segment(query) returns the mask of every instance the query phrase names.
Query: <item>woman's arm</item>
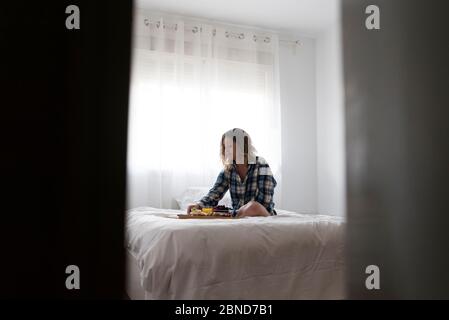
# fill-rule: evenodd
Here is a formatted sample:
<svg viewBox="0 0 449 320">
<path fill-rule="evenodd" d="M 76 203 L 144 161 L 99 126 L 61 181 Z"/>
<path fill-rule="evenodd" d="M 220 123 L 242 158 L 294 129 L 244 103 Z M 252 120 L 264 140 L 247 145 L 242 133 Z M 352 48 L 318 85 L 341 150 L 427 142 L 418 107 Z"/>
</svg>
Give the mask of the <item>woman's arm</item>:
<svg viewBox="0 0 449 320">
<path fill-rule="evenodd" d="M 272 174 L 271 170 L 267 164 L 262 164 L 259 168 L 258 179 L 257 184 L 258 182 L 258 194 L 255 200 L 267 209 L 270 214 L 273 214 L 273 209 L 274 205 L 272 200 L 274 193 L 274 188 L 276 187 L 277 183 Z"/>
<path fill-rule="evenodd" d="M 209 206 L 216 206 L 223 197 L 229 188 L 229 172 L 222 170 L 218 176 L 214 185 L 209 191 L 207 195 L 202 198 L 199 202 L 198 205 L 202 207 Z"/>
</svg>

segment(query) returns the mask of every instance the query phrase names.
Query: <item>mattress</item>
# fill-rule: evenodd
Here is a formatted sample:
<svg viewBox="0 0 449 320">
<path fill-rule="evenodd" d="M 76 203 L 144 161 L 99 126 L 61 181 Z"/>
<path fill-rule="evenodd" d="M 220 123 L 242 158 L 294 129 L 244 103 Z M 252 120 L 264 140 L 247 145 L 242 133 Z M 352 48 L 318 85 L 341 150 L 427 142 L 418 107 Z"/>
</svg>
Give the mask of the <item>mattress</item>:
<svg viewBox="0 0 449 320">
<path fill-rule="evenodd" d="M 128 293 L 130 296 L 148 299 L 343 299 L 345 295 L 344 288 L 344 221 L 341 217 L 322 215 L 301 214 L 277 209 L 278 215 L 267 217 L 248 217 L 240 219 L 177 219 L 177 215 L 184 212 L 176 210 L 141 207 L 126 211 L 126 242 L 128 254 L 128 266 L 133 266 L 129 271 L 128 281 L 133 281 L 133 288 L 139 282 L 141 294 Z"/>
</svg>

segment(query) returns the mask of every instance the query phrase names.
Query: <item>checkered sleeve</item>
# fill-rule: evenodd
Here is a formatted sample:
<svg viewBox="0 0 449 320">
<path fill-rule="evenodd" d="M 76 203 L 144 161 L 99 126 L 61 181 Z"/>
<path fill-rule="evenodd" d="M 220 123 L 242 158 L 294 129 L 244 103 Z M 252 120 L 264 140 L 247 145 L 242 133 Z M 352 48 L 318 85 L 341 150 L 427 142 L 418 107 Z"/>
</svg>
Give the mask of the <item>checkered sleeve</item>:
<svg viewBox="0 0 449 320">
<path fill-rule="evenodd" d="M 229 175 L 227 171 L 223 170 L 222 170 L 218 176 L 214 185 L 209 191 L 207 195 L 205 196 L 199 201 L 199 205 L 203 207 L 210 206 L 216 206 L 218 203 L 223 197 L 229 188 Z"/>
<path fill-rule="evenodd" d="M 275 179 L 272 174 L 271 170 L 267 164 L 264 164 L 259 167 L 258 179 L 257 180 L 258 192 L 257 196 L 255 200 L 264 206 L 270 214 L 275 215 L 274 205 L 273 200 L 274 190 L 277 184 Z"/>
</svg>

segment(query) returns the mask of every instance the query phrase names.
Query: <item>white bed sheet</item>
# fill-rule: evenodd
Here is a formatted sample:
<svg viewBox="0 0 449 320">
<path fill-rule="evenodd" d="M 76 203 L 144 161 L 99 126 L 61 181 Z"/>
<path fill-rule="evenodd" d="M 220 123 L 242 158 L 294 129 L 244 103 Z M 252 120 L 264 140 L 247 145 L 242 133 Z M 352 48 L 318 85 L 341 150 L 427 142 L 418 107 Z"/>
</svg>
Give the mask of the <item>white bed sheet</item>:
<svg viewBox="0 0 449 320">
<path fill-rule="evenodd" d="M 126 239 L 128 249 L 136 259 L 140 269 L 141 285 L 145 291 L 145 299 L 344 299 L 344 258 L 343 254 L 344 234 L 344 220 L 340 217 L 321 215 L 300 214 L 277 209 L 278 215 L 269 217 L 251 217 L 240 219 L 215 219 L 211 220 L 185 219 L 177 219 L 177 215 L 183 211 L 145 207 L 127 210 L 126 221 Z"/>
</svg>

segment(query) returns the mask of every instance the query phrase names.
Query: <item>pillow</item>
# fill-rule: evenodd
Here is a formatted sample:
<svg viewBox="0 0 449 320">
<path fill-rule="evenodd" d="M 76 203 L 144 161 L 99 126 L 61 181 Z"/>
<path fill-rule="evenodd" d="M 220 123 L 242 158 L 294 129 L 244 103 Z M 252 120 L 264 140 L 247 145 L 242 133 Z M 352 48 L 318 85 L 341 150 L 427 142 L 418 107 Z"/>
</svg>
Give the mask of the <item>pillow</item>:
<svg viewBox="0 0 449 320">
<path fill-rule="evenodd" d="M 186 210 L 188 205 L 197 202 L 209 192 L 210 188 L 206 187 L 189 187 L 178 197 L 175 199 L 178 205 L 180 210 Z M 223 198 L 219 201 L 218 205 L 223 205 L 228 207 L 232 207 L 232 201 L 228 190 Z"/>
</svg>

